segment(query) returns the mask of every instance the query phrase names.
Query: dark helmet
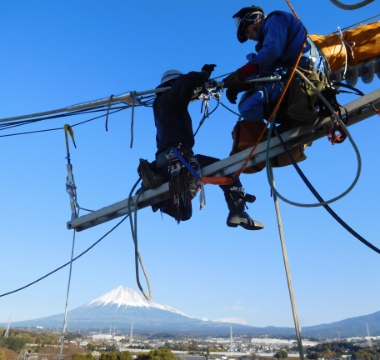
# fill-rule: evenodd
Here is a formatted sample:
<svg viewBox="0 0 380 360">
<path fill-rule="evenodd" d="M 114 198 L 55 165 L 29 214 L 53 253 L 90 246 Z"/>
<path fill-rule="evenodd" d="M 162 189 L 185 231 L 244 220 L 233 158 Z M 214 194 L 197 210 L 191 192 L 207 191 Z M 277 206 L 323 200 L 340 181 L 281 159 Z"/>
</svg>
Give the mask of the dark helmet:
<svg viewBox="0 0 380 360">
<path fill-rule="evenodd" d="M 256 23 L 265 18 L 265 14 L 262 8 L 257 6 L 252 5 L 251 7 L 245 7 L 238 11 L 233 17 L 235 19 L 235 23 L 237 30 L 237 37 L 240 43 L 244 43 L 247 40 L 244 34 L 248 26 L 252 24 Z"/>
</svg>

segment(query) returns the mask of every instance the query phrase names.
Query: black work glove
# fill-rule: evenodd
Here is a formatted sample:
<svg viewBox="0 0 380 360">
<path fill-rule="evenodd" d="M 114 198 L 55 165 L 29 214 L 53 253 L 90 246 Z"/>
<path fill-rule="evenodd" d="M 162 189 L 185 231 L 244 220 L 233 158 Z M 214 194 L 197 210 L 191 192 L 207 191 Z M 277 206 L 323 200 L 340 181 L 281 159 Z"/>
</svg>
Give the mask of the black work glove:
<svg viewBox="0 0 380 360">
<path fill-rule="evenodd" d="M 208 78 L 210 77 L 214 69 L 217 65 L 215 64 L 206 64 L 202 67 L 201 71 L 203 71 L 207 73 L 208 74 Z"/>
<path fill-rule="evenodd" d="M 229 87 L 226 92 L 226 96 L 230 103 L 235 104 L 238 96 L 239 90 L 235 87 Z"/>
<path fill-rule="evenodd" d="M 224 88 L 229 88 L 233 87 L 237 88 L 241 87 L 242 83 L 246 80 L 245 79 L 240 69 L 239 69 L 234 72 L 233 72 L 225 78 L 222 80 L 224 84 L 223 85 Z"/>
</svg>

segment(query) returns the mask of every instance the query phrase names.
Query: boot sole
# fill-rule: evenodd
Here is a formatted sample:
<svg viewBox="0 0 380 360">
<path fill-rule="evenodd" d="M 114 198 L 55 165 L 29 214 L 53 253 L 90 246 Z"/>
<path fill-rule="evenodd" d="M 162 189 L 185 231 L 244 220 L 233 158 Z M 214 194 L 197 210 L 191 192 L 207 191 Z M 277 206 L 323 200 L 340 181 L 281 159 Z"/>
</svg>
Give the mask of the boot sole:
<svg viewBox="0 0 380 360">
<path fill-rule="evenodd" d="M 230 221 L 226 223 L 228 227 L 238 227 L 239 225 L 243 227 L 244 229 L 249 230 L 260 230 L 264 228 L 264 224 L 261 223 L 256 221 L 253 222 L 253 226 L 249 224 L 245 223 L 241 221 L 235 222 Z"/>
</svg>

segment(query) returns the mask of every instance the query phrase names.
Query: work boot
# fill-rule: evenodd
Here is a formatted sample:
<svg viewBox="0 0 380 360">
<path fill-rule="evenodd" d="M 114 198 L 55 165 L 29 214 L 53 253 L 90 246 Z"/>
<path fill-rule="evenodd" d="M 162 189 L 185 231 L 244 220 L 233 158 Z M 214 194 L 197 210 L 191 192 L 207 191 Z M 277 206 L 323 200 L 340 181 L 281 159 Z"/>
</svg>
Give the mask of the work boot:
<svg viewBox="0 0 380 360">
<path fill-rule="evenodd" d="M 258 221 L 254 220 L 245 212 L 246 202 L 252 203 L 256 200 L 255 196 L 248 194 L 244 194 L 244 189 L 240 186 L 241 184 L 239 178 L 234 183 L 228 186 L 220 186 L 224 192 L 225 197 L 229 211 L 230 211 L 227 218 L 227 226 L 231 227 L 235 227 L 239 226 L 239 225 L 248 230 L 259 230 L 264 228 L 264 224 Z"/>
</svg>

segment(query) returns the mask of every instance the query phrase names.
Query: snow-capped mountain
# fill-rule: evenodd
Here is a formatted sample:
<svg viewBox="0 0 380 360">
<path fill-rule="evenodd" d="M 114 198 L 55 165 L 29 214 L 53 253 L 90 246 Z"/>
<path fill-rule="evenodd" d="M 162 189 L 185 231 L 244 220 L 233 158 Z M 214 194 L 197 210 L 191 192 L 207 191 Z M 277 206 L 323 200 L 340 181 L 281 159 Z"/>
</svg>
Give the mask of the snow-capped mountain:
<svg viewBox="0 0 380 360">
<path fill-rule="evenodd" d="M 102 328 L 108 330 L 111 326 L 120 329 L 129 330 L 133 322 L 135 332 L 152 333 L 159 331 L 169 331 L 176 334 L 186 333 L 221 336 L 229 336 L 231 324 L 235 334 L 295 335 L 294 328 L 266 327 L 261 328 L 243 325 L 208 321 L 204 321 L 191 317 L 172 307 L 147 300 L 137 292 L 127 287 L 119 286 L 119 287 L 84 305 L 68 312 L 67 320 L 68 326 L 67 331 L 77 330 L 78 328 L 98 331 Z M 302 329 L 304 335 L 319 337 L 330 337 L 338 335 L 343 337 L 354 336 L 365 336 L 366 325 L 369 325 L 373 334 L 380 334 L 380 311 L 375 313 L 328 324 L 306 327 Z M 59 314 L 43 318 L 12 323 L 11 327 L 28 327 L 41 326 L 45 328 L 51 328 L 62 327 L 64 315 Z M 0 325 L 5 327 L 6 323 Z"/>
<path fill-rule="evenodd" d="M 207 321 L 203 321 L 189 316 L 182 312 L 170 306 L 147 300 L 141 295 L 132 289 L 124 286 L 120 286 L 82 306 L 68 312 L 67 320 L 69 332 L 71 328 L 94 329 L 116 327 L 119 329 L 130 329 L 133 322 L 135 332 L 141 331 L 148 332 L 162 331 L 193 332 L 204 333 L 229 334 L 231 324 Z M 64 315 L 59 314 L 43 318 L 14 323 L 13 326 L 21 327 L 24 326 L 41 326 L 46 328 L 51 327 L 51 328 L 62 327 Z M 236 333 L 240 328 L 243 332 L 249 331 L 251 327 L 237 324 L 233 324 Z"/>
<path fill-rule="evenodd" d="M 118 307 L 125 306 L 155 308 L 163 310 L 172 312 L 183 316 L 190 317 L 182 312 L 168 305 L 164 305 L 151 301 L 146 300 L 144 297 L 132 289 L 124 286 L 120 286 L 115 289 L 109 292 L 85 305 L 87 307 L 117 305 Z"/>
</svg>

